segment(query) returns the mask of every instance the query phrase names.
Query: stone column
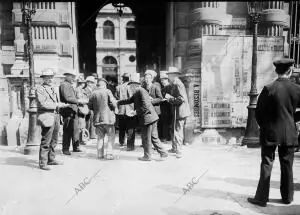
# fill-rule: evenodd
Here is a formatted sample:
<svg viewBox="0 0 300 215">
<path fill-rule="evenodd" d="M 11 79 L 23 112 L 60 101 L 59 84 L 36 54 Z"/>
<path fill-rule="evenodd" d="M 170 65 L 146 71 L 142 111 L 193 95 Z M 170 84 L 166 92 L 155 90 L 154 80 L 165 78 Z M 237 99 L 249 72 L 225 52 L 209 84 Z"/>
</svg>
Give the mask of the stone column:
<svg viewBox="0 0 300 215">
<path fill-rule="evenodd" d="M 284 50 L 286 54 L 289 53 L 288 47 L 289 47 L 288 43 L 287 42 L 288 37 L 287 33 L 284 33 L 284 29 L 287 30 L 290 28 L 290 16 L 285 12 L 284 7 L 284 1 L 268 1 L 264 3 L 264 8 L 261 23 L 259 23 L 259 31 L 261 35 L 272 36 L 283 36 L 285 37 L 284 44 Z"/>
<path fill-rule="evenodd" d="M 189 19 L 188 21 L 189 25 L 189 38 L 187 46 L 186 58 L 187 58 L 183 68 L 183 72 L 182 77 L 185 83 L 187 90 L 192 115 L 188 118 L 187 123 L 188 130 L 192 130 L 196 129 L 201 126 L 201 61 L 202 35 L 215 35 L 219 34 L 219 27 L 226 18 L 226 2 L 190 2 Z"/>
<path fill-rule="evenodd" d="M 185 2 L 176 2 L 175 5 L 175 26 L 174 24 L 175 30 L 175 49 L 174 58 L 175 56 L 174 62 L 174 66 L 178 68 L 181 71 L 183 67 L 183 63 L 185 62 L 186 58 L 186 48 L 189 36 L 188 27 L 188 26 L 189 4 Z"/>
<path fill-rule="evenodd" d="M 173 46 L 173 42 L 174 24 L 174 2 L 169 2 L 167 3 L 166 22 L 166 61 L 166 65 L 174 66 L 173 65 L 174 59 Z"/>
</svg>

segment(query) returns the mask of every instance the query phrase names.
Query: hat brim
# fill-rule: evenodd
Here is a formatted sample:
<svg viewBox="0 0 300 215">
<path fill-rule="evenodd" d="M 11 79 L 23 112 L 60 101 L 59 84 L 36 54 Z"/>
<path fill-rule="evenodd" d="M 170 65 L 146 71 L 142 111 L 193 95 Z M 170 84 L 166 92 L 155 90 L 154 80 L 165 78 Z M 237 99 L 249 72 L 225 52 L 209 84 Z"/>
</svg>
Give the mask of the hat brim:
<svg viewBox="0 0 300 215">
<path fill-rule="evenodd" d="M 40 75 L 41 78 L 46 77 L 54 77 L 56 75 L 52 74 L 54 75 Z"/>
<path fill-rule="evenodd" d="M 131 81 L 127 84 L 131 85 L 129 84 L 137 84 L 141 85 L 141 83 L 139 82 L 133 81 Z"/>
<path fill-rule="evenodd" d="M 63 73 L 63 75 L 69 75 L 76 76 L 76 74 L 65 72 L 67 73 Z"/>
</svg>

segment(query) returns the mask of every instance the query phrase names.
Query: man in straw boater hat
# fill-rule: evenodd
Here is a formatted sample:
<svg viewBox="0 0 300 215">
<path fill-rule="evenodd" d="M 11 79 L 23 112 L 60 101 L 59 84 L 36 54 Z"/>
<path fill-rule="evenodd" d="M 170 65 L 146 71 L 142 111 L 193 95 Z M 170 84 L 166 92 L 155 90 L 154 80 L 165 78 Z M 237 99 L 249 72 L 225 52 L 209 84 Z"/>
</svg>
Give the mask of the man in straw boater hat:
<svg viewBox="0 0 300 215">
<path fill-rule="evenodd" d="M 136 111 L 134 110 L 134 106 L 133 104 L 130 104 L 126 105 L 122 105 L 118 107 L 118 115 L 119 139 L 119 143 L 121 147 L 125 144 L 125 132 L 127 136 L 127 151 L 131 151 L 135 149 L 135 138 L 136 116 Z M 131 89 L 128 85 L 130 76 L 129 77 L 129 73 L 125 73 L 122 75 L 122 79 L 123 83 L 118 86 L 117 86 L 115 95 L 117 100 L 122 100 L 130 98 L 132 95 Z"/>
<path fill-rule="evenodd" d="M 59 102 L 59 97 L 54 89 L 53 85 L 53 81 L 55 73 L 53 69 L 47 68 L 42 71 L 41 78 L 43 79 L 43 83 L 41 85 L 37 86 L 36 93 L 38 111 L 37 122 L 41 127 L 41 141 L 39 155 L 39 167 L 44 170 L 50 170 L 49 165 L 58 165 L 63 164 L 55 159 L 55 148 L 57 144 L 60 122 L 59 108 L 66 107 L 67 105 L 63 103 Z"/>
<path fill-rule="evenodd" d="M 93 122 L 96 128 L 96 132 L 98 136 L 97 146 L 98 154 L 97 154 L 99 159 L 106 159 L 111 160 L 115 159 L 113 152 L 113 147 L 115 140 L 115 109 L 117 108 L 117 104 L 115 99 L 111 91 L 107 87 L 107 81 L 103 78 L 98 78 L 98 89 L 92 93 L 91 97 L 89 100 L 89 106 L 94 112 Z M 107 135 L 107 142 L 105 142 L 105 135 Z"/>
<path fill-rule="evenodd" d="M 296 108 L 300 106 L 300 87 L 291 81 L 290 77 L 292 73 L 292 66 L 294 63 L 294 59 L 283 58 L 273 62 L 278 78 L 272 83 L 264 87 L 259 95 L 256 110 L 256 119 L 260 129 L 261 161 L 260 177 L 256 193 L 254 198 L 248 198 L 248 202 L 259 206 L 266 207 L 269 197 L 271 173 L 275 155 L 276 148 L 278 147 L 278 151 L 281 173 L 280 188 L 282 204 L 290 204 L 293 200 L 294 191 L 293 176 L 294 147 L 297 143 L 297 133 L 294 118 Z"/>
<path fill-rule="evenodd" d="M 173 74 L 179 74 L 179 70 L 175 67 L 169 67 L 169 71 L 165 74 L 161 74 L 161 80 L 163 85 L 171 84 L 170 92 L 165 95 L 166 100 L 171 103 L 173 107 L 173 128 L 172 149 L 169 150 L 170 153 L 176 153 L 177 158 L 182 158 L 182 146 L 184 142 L 184 131 L 185 123 L 187 118 L 190 114 L 190 108 L 189 104 L 186 90 L 184 85 L 180 79 Z"/>
<path fill-rule="evenodd" d="M 61 83 L 59 89 L 61 101 L 65 103 L 69 104 L 69 107 L 63 108 L 60 112 L 63 118 L 63 140 L 62 147 L 63 154 L 67 155 L 71 155 L 69 150 L 70 146 L 70 143 L 72 140 L 73 152 L 82 152 L 79 146 L 79 138 L 78 115 L 78 106 L 86 104 L 86 102 L 80 99 L 77 99 L 74 85 L 76 80 L 76 74 L 75 70 L 71 70 L 64 73 L 65 77 L 65 81 Z"/>
<path fill-rule="evenodd" d="M 166 158 L 168 155 L 162 145 L 158 136 L 157 126 L 158 116 L 151 102 L 151 99 L 148 93 L 145 89 L 141 87 L 141 83 L 140 83 L 138 74 L 134 75 L 136 76 L 132 76 L 131 81 L 128 83 L 133 93 L 131 97 L 127 99 L 118 101 L 118 105 L 122 105 L 129 104 L 133 103 L 137 114 L 138 121 L 141 127 L 141 131 L 142 143 L 144 150 L 144 156 L 139 158 L 139 160 L 144 161 L 151 161 L 151 145 L 153 144 L 159 154 L 160 154 L 161 158 Z"/>
</svg>

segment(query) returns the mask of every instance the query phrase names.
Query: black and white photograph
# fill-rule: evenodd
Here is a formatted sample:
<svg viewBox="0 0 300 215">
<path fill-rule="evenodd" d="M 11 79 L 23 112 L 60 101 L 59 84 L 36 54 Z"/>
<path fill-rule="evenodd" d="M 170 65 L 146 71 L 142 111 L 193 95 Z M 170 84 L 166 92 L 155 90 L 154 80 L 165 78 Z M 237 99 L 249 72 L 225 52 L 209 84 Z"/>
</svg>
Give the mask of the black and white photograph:
<svg viewBox="0 0 300 215">
<path fill-rule="evenodd" d="M 300 1 L 220 1 L 122 0 L 0 0 L 0 215 L 233 215 L 300 215 Z"/>
</svg>

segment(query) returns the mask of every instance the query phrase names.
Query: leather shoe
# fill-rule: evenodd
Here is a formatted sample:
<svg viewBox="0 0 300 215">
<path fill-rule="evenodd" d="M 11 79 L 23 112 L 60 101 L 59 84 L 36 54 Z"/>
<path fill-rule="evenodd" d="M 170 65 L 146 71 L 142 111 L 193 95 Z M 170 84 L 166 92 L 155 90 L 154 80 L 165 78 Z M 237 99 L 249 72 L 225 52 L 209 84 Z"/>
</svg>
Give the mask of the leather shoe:
<svg viewBox="0 0 300 215">
<path fill-rule="evenodd" d="M 151 158 L 145 157 L 139 157 L 138 160 L 143 161 L 151 161 Z"/>
<path fill-rule="evenodd" d="M 172 149 L 168 150 L 168 153 L 176 153 L 176 150 L 175 149 Z"/>
<path fill-rule="evenodd" d="M 182 153 L 176 153 L 176 158 L 182 158 L 183 157 Z"/>
<path fill-rule="evenodd" d="M 83 150 L 79 148 L 75 149 L 73 149 L 73 152 L 83 152 Z"/>
<path fill-rule="evenodd" d="M 55 161 L 57 160 L 49 162 L 48 161 L 48 165 L 62 165 L 63 163 L 59 161 Z"/>
<path fill-rule="evenodd" d="M 45 165 L 41 166 L 40 165 L 40 169 L 48 171 L 52 169 L 51 168 Z"/>
<path fill-rule="evenodd" d="M 163 153 L 159 156 L 162 158 L 167 158 L 168 156 L 168 154 L 167 153 Z"/>
<path fill-rule="evenodd" d="M 263 207 L 266 207 L 267 205 L 267 203 L 265 202 L 260 201 L 255 199 L 256 198 L 249 198 L 247 199 L 248 201 L 249 202 L 253 204 L 256 205 Z"/>
<path fill-rule="evenodd" d="M 289 200 L 285 200 L 283 199 L 281 200 L 283 204 L 287 204 L 287 205 L 292 203 L 293 202 Z"/>
<path fill-rule="evenodd" d="M 134 151 L 136 149 L 134 148 L 127 148 L 126 151 Z"/>
<path fill-rule="evenodd" d="M 71 155 L 70 151 L 63 151 L 63 154 L 67 155 Z"/>
</svg>

